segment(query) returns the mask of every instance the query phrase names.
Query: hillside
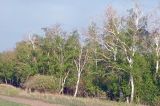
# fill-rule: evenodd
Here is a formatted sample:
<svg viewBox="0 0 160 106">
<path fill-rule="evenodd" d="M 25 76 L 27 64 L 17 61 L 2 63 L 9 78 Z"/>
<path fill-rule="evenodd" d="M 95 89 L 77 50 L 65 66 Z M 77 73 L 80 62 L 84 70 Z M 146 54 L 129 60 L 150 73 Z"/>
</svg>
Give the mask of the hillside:
<svg viewBox="0 0 160 106">
<path fill-rule="evenodd" d="M 0 98 L 4 100 L 1 101 L 0 99 L 0 103 L 8 104 L 5 106 L 13 106 L 9 104 L 16 101 L 15 106 L 22 106 L 20 105 L 16 105 L 16 103 L 20 103 L 27 104 L 31 106 L 141 106 L 143 105 L 130 104 L 117 102 L 107 101 L 91 98 L 74 98 L 70 96 L 65 96 L 53 94 L 46 94 L 35 92 L 37 93 L 28 93 L 23 90 L 16 88 L 10 85 L 0 84 Z M 12 102 L 6 103 L 5 100 L 9 101 L 13 101 Z M 7 96 L 4 96 L 5 95 Z"/>
</svg>

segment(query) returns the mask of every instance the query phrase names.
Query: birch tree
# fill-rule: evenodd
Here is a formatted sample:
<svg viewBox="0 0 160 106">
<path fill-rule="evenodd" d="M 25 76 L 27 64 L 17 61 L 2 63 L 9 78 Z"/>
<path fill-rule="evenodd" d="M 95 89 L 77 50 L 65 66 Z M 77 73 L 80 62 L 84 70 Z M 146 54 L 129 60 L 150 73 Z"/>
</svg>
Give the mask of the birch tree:
<svg viewBox="0 0 160 106">
<path fill-rule="evenodd" d="M 125 43 L 127 42 L 125 41 L 124 40 L 117 37 L 118 38 L 116 38 L 121 45 L 123 47 L 121 47 L 124 52 L 125 56 L 126 59 L 129 65 L 130 71 L 130 76 L 129 81 L 131 88 L 130 98 L 130 102 L 133 102 L 134 98 L 135 86 L 134 82 L 134 78 L 133 73 L 134 73 L 133 66 L 134 59 L 133 58 L 135 54 L 136 51 L 137 33 L 139 29 L 139 22 L 142 16 L 141 17 L 141 13 L 138 7 L 135 7 L 132 11 L 131 9 L 131 13 L 129 17 L 128 16 L 128 21 L 126 25 L 128 26 L 127 30 L 131 30 L 132 33 L 128 33 L 131 38 L 128 39 L 130 39 L 129 44 Z M 128 103 L 128 96 L 126 99 Z M 116 35 L 114 34 L 116 33 L 112 32 L 113 35 Z"/>
<path fill-rule="evenodd" d="M 159 67 L 159 63 L 160 49 L 160 34 L 158 30 L 158 29 L 154 31 L 153 34 L 152 38 L 153 40 L 153 48 L 155 52 L 156 56 L 156 63 L 155 70 L 155 74 L 158 75 Z"/>
<path fill-rule="evenodd" d="M 70 59 L 74 58 L 74 54 L 72 54 L 74 46 L 76 46 L 74 42 L 75 42 L 75 39 L 73 40 L 70 39 L 74 37 L 71 37 L 65 38 L 65 32 L 60 28 L 61 27 L 56 25 L 52 28 L 43 28 L 45 32 L 45 36 L 44 40 L 45 40 L 43 47 L 43 50 L 45 50 L 48 58 L 49 58 L 48 64 L 49 68 L 49 72 L 54 75 L 58 77 L 60 79 L 59 82 L 59 94 L 63 94 L 64 89 L 66 82 L 67 79 L 71 70 L 72 64 L 72 60 Z"/>
<path fill-rule="evenodd" d="M 120 48 L 124 54 L 129 66 L 130 70 L 130 77 L 129 81 L 131 88 L 130 98 L 130 102 L 133 102 L 134 98 L 135 87 L 133 73 L 134 73 L 133 66 L 133 62 L 134 62 L 133 58 L 137 49 L 137 44 L 136 46 L 138 36 L 138 32 L 140 28 L 141 27 L 140 22 L 142 18 L 142 14 L 138 6 L 136 4 L 135 8 L 131 9 L 129 16 L 121 23 L 118 24 L 120 24 L 119 27 L 114 19 L 113 21 L 114 17 L 112 15 L 114 13 L 112 12 L 108 12 L 109 15 L 108 20 L 109 18 L 111 23 L 112 21 L 112 27 L 108 27 L 107 29 L 107 33 L 109 33 L 112 37 L 114 42 L 107 44 L 109 43 L 105 43 L 104 47 L 108 49 L 107 50 L 112 52 L 113 54 L 114 60 L 116 60 L 116 54 L 117 48 Z M 125 33 L 119 32 L 119 28 L 120 28 L 122 32 L 123 30 L 126 31 Z M 125 38 L 126 40 L 125 36 L 126 37 L 130 39 L 130 41 L 126 41 Z M 127 97 L 126 100 L 128 101 L 129 97 Z M 111 19 L 110 16 L 112 16 Z M 124 34 L 126 33 L 127 35 Z M 116 43 L 117 42 L 119 43 Z"/>
<path fill-rule="evenodd" d="M 77 58 L 74 60 L 75 66 L 76 64 L 77 75 L 77 79 L 76 86 L 74 94 L 74 97 L 78 96 L 77 95 L 79 86 L 81 75 L 84 70 L 86 63 L 87 65 L 88 55 L 88 50 L 84 50 L 86 49 L 83 47 L 81 47 Z"/>
<path fill-rule="evenodd" d="M 69 79 L 70 74 L 73 73 L 75 68 L 73 67 L 75 66 L 74 61 L 74 57 L 75 59 L 78 54 L 76 53 L 79 51 L 78 48 L 80 46 L 79 43 L 76 32 L 72 32 L 71 34 L 72 35 L 68 37 L 65 42 L 63 54 L 64 56 L 64 63 L 63 65 L 64 69 L 63 73 L 64 71 L 63 76 L 63 81 L 62 81 L 60 93 L 63 94 L 64 88 L 66 85 L 67 79 Z"/>
<path fill-rule="evenodd" d="M 150 15 L 151 20 L 149 20 L 150 29 L 149 27 L 149 29 L 151 33 L 151 45 L 153 52 L 155 52 L 156 57 L 155 70 L 155 75 L 157 76 L 158 75 L 159 67 L 159 63 L 160 49 L 160 14 L 158 14 L 159 10 L 158 12 L 159 9 L 156 9 L 156 11 Z"/>
<path fill-rule="evenodd" d="M 118 67 L 115 65 L 117 60 L 118 49 L 121 48 L 122 48 L 119 42 L 120 34 L 119 36 L 120 30 L 120 19 L 117 15 L 116 11 L 110 6 L 107 9 L 105 16 L 104 25 L 103 27 L 98 27 L 97 29 L 95 24 L 91 24 L 90 28 L 89 26 L 88 36 L 89 34 L 89 39 L 96 44 L 96 43 L 99 44 L 100 47 L 102 47 L 102 52 L 98 51 L 97 54 L 100 57 L 96 58 L 96 62 L 102 62 L 106 64 L 105 69 L 106 70 L 111 69 L 113 70 L 109 72 L 111 73 L 116 70 L 120 70 L 123 68 Z M 119 91 L 121 92 L 121 90 L 119 87 Z M 118 74 L 117 71 L 116 74 Z"/>
</svg>

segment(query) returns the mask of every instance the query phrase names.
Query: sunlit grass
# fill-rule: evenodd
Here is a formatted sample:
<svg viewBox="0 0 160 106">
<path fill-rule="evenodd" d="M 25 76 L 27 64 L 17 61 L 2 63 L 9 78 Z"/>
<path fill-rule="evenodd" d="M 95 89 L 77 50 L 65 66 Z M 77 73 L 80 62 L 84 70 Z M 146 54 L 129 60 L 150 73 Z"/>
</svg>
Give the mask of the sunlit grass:
<svg viewBox="0 0 160 106">
<path fill-rule="evenodd" d="M 21 90 L 10 85 L 2 84 L 0 84 L 0 94 L 4 95 L 15 96 L 13 95 L 18 95 L 21 91 Z"/>
<path fill-rule="evenodd" d="M 65 106 L 140 106 L 142 105 L 130 104 L 129 104 L 121 102 L 117 102 L 105 100 L 90 98 L 78 98 L 80 97 L 75 98 L 71 96 L 60 95 L 45 93 L 46 94 L 42 93 L 35 92 L 33 93 L 28 93 L 23 90 L 16 88 L 10 85 L 8 85 L 0 84 L 0 94 L 12 96 L 16 96 L 30 99 L 34 99 L 44 101 L 49 103 L 58 104 Z"/>
<path fill-rule="evenodd" d="M 0 99 L 0 106 L 28 106 L 30 105 L 26 105 L 17 103 L 4 100 Z"/>
<path fill-rule="evenodd" d="M 21 94 L 21 96 L 27 98 L 32 99 L 36 99 L 44 101 L 49 103 L 58 104 L 65 106 L 143 106 L 141 105 L 133 104 L 129 104 L 121 102 L 117 102 L 113 101 L 105 100 L 90 98 L 83 98 L 77 97 L 75 98 L 71 96 L 60 95 L 50 94 L 43 94 L 36 92 L 34 93 L 29 93 L 31 94 L 24 93 L 26 94 Z"/>
</svg>

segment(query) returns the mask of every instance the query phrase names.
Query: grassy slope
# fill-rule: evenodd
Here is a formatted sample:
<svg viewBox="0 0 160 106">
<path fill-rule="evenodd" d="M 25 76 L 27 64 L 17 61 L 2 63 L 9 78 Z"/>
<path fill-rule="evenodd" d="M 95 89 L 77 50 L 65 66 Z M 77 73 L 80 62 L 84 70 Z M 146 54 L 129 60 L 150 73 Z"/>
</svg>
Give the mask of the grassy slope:
<svg viewBox="0 0 160 106">
<path fill-rule="evenodd" d="M 20 104 L 13 102 L 8 101 L 0 99 L 0 106 L 28 106 L 26 105 Z"/>
<path fill-rule="evenodd" d="M 0 94 L 12 96 L 16 96 L 32 99 L 36 99 L 51 103 L 65 105 L 63 106 L 137 106 L 139 105 L 131 104 L 129 105 L 129 104 L 117 102 L 110 101 L 104 100 L 95 99 L 87 98 L 76 98 L 69 96 L 65 96 L 49 94 L 32 93 L 29 94 L 22 90 L 9 85 L 0 84 Z"/>
</svg>

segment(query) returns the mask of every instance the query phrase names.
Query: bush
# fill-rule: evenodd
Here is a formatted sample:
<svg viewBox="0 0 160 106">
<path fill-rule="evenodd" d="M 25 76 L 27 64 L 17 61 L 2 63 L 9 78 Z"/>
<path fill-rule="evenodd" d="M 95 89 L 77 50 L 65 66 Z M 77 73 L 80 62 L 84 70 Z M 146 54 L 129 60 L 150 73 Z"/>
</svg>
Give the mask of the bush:
<svg viewBox="0 0 160 106">
<path fill-rule="evenodd" d="M 58 88 L 58 87 L 57 83 L 56 85 L 57 79 L 52 76 L 38 75 L 36 75 L 31 77 L 24 83 L 23 87 L 29 90 L 33 91 L 37 90 L 35 91 L 43 92 L 47 92 L 45 91 L 50 92 L 56 92 Z"/>
<path fill-rule="evenodd" d="M 152 105 L 156 106 L 160 106 L 160 96 L 158 96 L 154 98 L 154 104 Z"/>
</svg>

